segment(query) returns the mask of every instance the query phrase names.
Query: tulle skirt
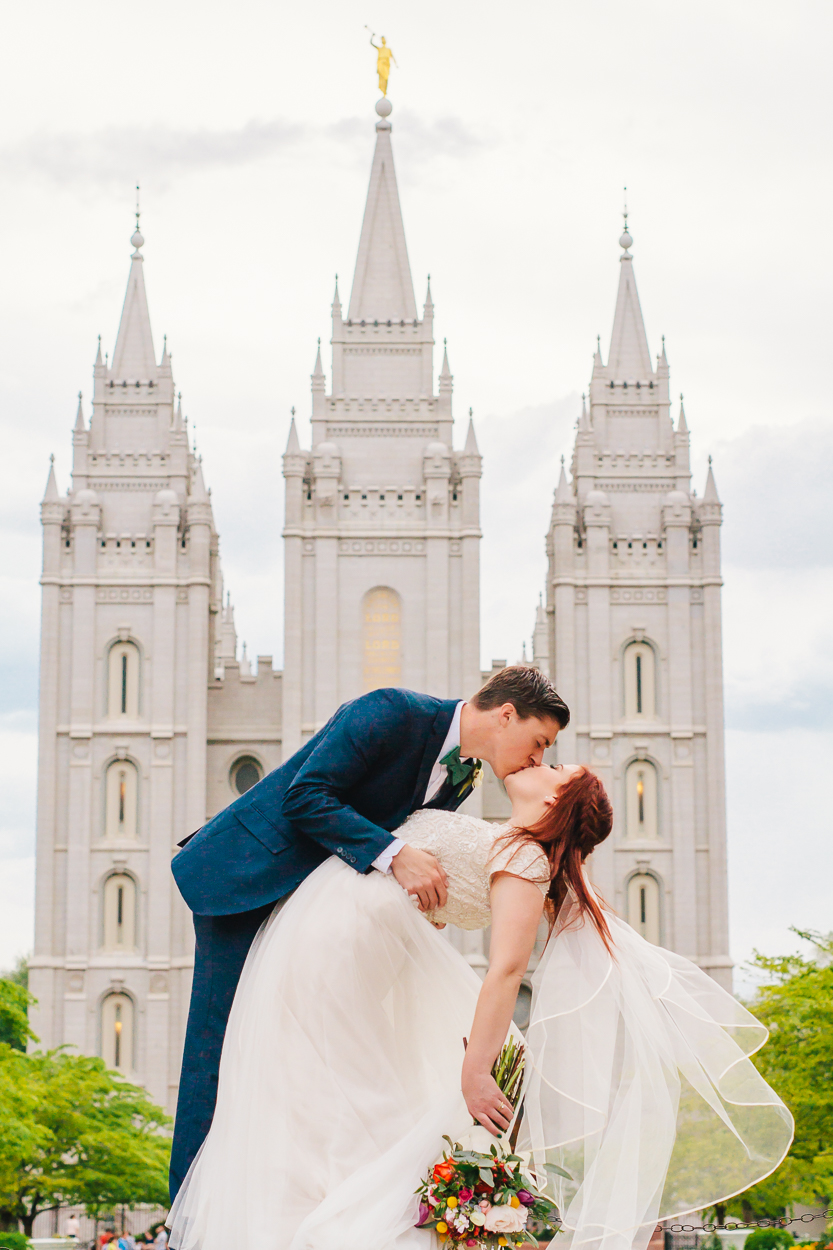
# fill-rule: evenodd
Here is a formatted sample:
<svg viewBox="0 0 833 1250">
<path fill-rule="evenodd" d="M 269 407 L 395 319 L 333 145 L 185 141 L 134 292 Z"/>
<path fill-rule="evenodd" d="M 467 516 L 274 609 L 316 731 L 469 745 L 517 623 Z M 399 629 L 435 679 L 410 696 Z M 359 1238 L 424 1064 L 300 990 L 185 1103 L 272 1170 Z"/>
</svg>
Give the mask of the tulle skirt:
<svg viewBox="0 0 833 1250">
<path fill-rule="evenodd" d="M 334 857 L 319 867 L 262 927 L 249 954 L 228 1021 L 213 1125 L 172 1209 L 170 1245 L 180 1250 L 435 1250 L 435 1234 L 414 1228 L 419 1206 L 413 1191 L 442 1152 L 444 1133 L 458 1140 L 472 1124 L 459 1090 L 464 1038 L 470 1031 L 481 981 L 457 951 L 421 916 L 391 876 L 358 874 Z M 543 1181 L 547 1161 L 568 1168 L 573 1180 L 553 1183 L 568 1234 L 559 1245 L 592 1243 L 606 1250 L 644 1247 L 660 1214 L 692 1210 L 745 1187 L 774 1169 L 789 1145 L 792 1120 L 746 1058 L 766 1034 L 734 1000 L 685 960 L 647 945 L 625 925 L 615 921 L 616 958 L 612 961 L 592 928 L 566 929 L 553 938 L 536 975 L 523 1135 Z"/>
</svg>

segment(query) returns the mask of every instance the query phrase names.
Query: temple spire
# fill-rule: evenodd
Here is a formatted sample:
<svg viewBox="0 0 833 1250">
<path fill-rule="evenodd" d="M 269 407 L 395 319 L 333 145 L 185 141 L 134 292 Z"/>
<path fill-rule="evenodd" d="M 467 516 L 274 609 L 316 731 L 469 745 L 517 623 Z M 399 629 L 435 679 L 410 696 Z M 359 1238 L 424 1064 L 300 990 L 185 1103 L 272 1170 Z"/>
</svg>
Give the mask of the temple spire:
<svg viewBox="0 0 833 1250">
<path fill-rule="evenodd" d="M 111 369 L 114 380 L 146 381 L 156 377 L 156 364 L 143 273 L 143 257 L 140 250 L 145 241 L 137 227 L 131 239 L 134 250 L 131 257 L 131 267 Z"/>
<path fill-rule="evenodd" d="M 83 432 L 85 428 L 82 398 L 82 392 L 78 391 L 78 404 L 75 424 L 74 429 L 77 432 Z"/>
<path fill-rule="evenodd" d="M 60 501 L 60 497 L 57 484 L 54 468 L 54 454 L 50 456 L 50 467 L 45 491 L 42 502 L 45 503 L 55 503 Z"/>
<path fill-rule="evenodd" d="M 285 454 L 289 455 L 300 454 L 301 450 L 297 432 L 293 408 L 293 415 L 291 419 L 288 437 Z"/>
<path fill-rule="evenodd" d="M 718 503 L 720 502 L 716 487 L 712 466 L 712 458 L 710 454 L 708 461 L 708 471 L 706 485 L 703 497 L 703 503 Z"/>
<path fill-rule="evenodd" d="M 645 329 L 633 269 L 633 257 L 629 250 L 634 241 L 627 228 L 627 209 L 625 209 L 625 228 L 618 243 L 624 249 L 620 261 L 621 267 L 615 314 L 607 367 L 611 378 L 617 380 L 650 380 L 653 374 Z"/>
<path fill-rule="evenodd" d="M 470 408 L 469 413 L 469 422 L 464 450 L 464 455 L 472 455 L 479 456 L 479 449 L 476 438 L 474 427 L 472 410 Z"/>
<path fill-rule="evenodd" d="M 574 496 L 566 474 L 564 457 L 562 456 L 561 460 L 560 477 L 555 491 L 554 502 L 557 504 L 574 504 Z"/>
<path fill-rule="evenodd" d="M 349 307 L 348 318 L 352 321 L 416 320 L 417 314 L 391 146 L 390 102 L 384 98 L 375 105 L 381 119 L 376 125 L 377 139 Z"/>
</svg>

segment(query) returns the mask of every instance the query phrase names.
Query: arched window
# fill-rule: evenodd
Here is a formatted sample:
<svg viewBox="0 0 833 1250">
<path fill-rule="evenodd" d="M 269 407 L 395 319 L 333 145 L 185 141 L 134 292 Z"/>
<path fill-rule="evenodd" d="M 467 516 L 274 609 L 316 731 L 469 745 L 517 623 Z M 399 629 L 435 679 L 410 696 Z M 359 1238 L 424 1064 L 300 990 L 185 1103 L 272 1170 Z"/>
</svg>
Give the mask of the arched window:
<svg viewBox="0 0 833 1250">
<path fill-rule="evenodd" d="M 109 838 L 132 839 L 137 838 L 138 786 L 138 775 L 136 767 L 132 762 L 124 760 L 116 760 L 109 765 L 106 772 L 105 793 L 105 836 Z"/>
<path fill-rule="evenodd" d="M 627 905 L 628 923 L 646 940 L 656 945 L 660 943 L 660 891 L 657 879 L 649 873 L 636 873 L 628 882 Z"/>
<path fill-rule="evenodd" d="M 111 647 L 109 655 L 108 714 L 111 718 L 123 717 L 136 718 L 139 713 L 139 650 L 132 642 L 118 642 Z"/>
<path fill-rule="evenodd" d="M 369 691 L 382 687 L 398 685 L 401 680 L 401 599 L 395 590 L 385 587 L 378 587 L 366 593 L 363 603 L 364 690 Z"/>
<path fill-rule="evenodd" d="M 243 756 L 235 761 L 230 771 L 230 782 L 235 794 L 242 795 L 260 781 L 263 775 L 262 769 L 258 761 L 253 756 Z"/>
<path fill-rule="evenodd" d="M 625 715 L 627 719 L 654 718 L 656 711 L 655 652 L 649 644 L 642 642 L 634 642 L 627 647 L 624 654 Z"/>
<path fill-rule="evenodd" d="M 128 995 L 121 993 L 107 995 L 103 1001 L 101 1011 L 101 1049 L 102 1057 L 109 1068 L 125 1073 L 130 1073 L 133 1069 L 134 1035 L 134 1007 L 132 999 Z"/>
<path fill-rule="evenodd" d="M 644 760 L 635 760 L 628 766 L 626 774 L 626 836 L 631 839 L 656 839 L 658 834 L 657 774 L 654 765 Z"/>
<path fill-rule="evenodd" d="M 136 886 L 133 878 L 125 873 L 116 873 L 106 879 L 103 894 L 103 948 L 108 951 L 117 952 L 127 952 L 135 949 L 136 929 Z"/>
</svg>

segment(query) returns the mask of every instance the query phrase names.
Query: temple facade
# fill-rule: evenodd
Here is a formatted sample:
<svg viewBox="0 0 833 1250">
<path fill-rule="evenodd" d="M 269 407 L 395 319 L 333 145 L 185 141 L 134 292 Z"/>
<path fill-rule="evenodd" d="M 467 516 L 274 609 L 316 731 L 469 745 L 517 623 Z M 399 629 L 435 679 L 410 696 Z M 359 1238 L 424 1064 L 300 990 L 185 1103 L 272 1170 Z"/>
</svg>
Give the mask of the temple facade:
<svg viewBox="0 0 833 1250">
<path fill-rule="evenodd" d="M 448 353 L 436 373 L 430 283 L 420 315 L 416 306 L 393 161 L 389 101 L 380 99 L 369 189 L 346 317 L 335 287 L 329 385 L 319 349 L 311 379 L 311 446 L 303 449 L 293 419 L 285 449 L 285 658 L 282 672 L 263 654 L 253 662 L 239 651 L 232 604 L 225 595 L 210 496 L 176 396 L 170 354 L 154 350 L 144 279 L 143 237 L 136 226 L 126 295 L 112 360 L 98 351 L 89 422 L 78 399 L 71 488 L 61 495 L 52 468 L 41 507 L 44 532 L 35 952 L 31 964 L 34 1028 L 44 1045 L 71 1044 L 142 1082 L 157 1102 L 174 1109 L 193 964 L 192 924 L 169 873 L 176 843 L 292 754 L 345 701 L 375 687 L 400 684 L 447 697 L 470 695 L 481 683 L 479 563 L 481 459 L 471 419 L 455 431 Z M 608 364 L 598 354 L 568 476 L 562 466 L 547 543 L 550 576 L 536 618 L 532 661 L 552 675 L 574 714 L 556 746 L 559 757 L 591 762 L 611 789 L 618 815 L 614 836 L 595 857 L 594 875 L 619 910 L 648 937 L 691 956 L 725 984 L 728 977 L 720 628 L 720 508 L 711 474 L 702 500 L 691 492 L 685 415 L 672 427 L 665 352 L 651 364 L 625 235 L 620 284 Z M 492 776 L 472 798 L 473 810 L 497 821 L 509 808 Z M 476 968 L 487 962 L 482 934 L 449 935 Z"/>
<path fill-rule="evenodd" d="M 572 710 L 572 721 L 556 742 L 560 759 L 586 761 L 602 776 L 616 813 L 613 836 L 593 855 L 593 875 L 605 895 L 643 936 L 687 956 L 731 990 L 728 932 L 721 617 L 720 503 L 710 465 L 702 498 L 692 491 L 688 427 L 681 399 L 676 425 L 672 419 L 665 342 L 654 364 L 651 359 L 633 270 L 632 239 L 625 224 L 614 322 L 606 364 L 597 345 L 589 388 L 577 425 L 569 478 L 562 461 L 547 539 L 548 577 L 533 636 L 533 661 L 549 673 Z"/>
</svg>

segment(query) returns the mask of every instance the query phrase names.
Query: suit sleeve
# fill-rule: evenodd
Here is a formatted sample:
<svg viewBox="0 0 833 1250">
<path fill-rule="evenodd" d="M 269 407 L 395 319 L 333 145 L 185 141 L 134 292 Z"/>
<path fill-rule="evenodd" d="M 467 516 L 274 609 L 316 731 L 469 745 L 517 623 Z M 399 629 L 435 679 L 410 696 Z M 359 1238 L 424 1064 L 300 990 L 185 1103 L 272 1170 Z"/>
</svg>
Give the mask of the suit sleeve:
<svg viewBox="0 0 833 1250">
<path fill-rule="evenodd" d="M 359 814 L 346 800 L 346 795 L 373 772 L 393 761 L 400 750 L 403 736 L 408 730 L 408 698 L 396 690 L 380 690 L 359 698 L 336 715 L 321 741 L 302 766 L 284 795 L 282 813 L 304 834 L 361 872 L 365 872 L 394 839 L 391 833 Z"/>
</svg>

